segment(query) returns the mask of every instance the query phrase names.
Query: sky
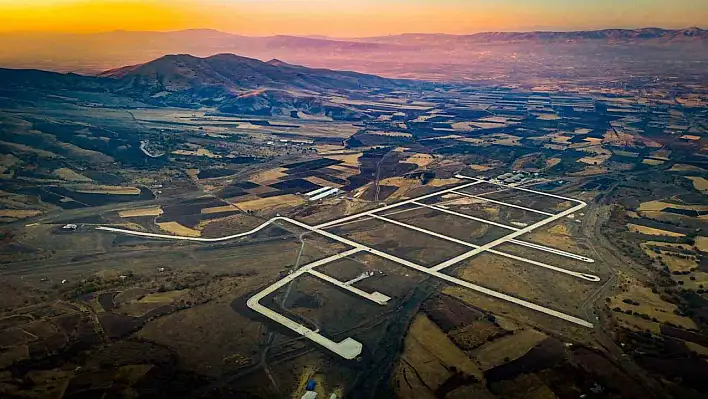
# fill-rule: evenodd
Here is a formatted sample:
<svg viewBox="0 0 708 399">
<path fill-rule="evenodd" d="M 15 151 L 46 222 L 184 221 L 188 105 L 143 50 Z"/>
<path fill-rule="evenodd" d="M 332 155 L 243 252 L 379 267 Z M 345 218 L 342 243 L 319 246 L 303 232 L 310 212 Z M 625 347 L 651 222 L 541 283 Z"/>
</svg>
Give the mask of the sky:
<svg viewBox="0 0 708 399">
<path fill-rule="evenodd" d="M 463 34 L 487 31 L 574 30 L 650 27 L 679 28 L 698 26 L 706 28 L 708 24 L 708 0 L 12 0 L 0 0 L 0 32 L 27 31 L 88 33 L 121 30 L 161 31 L 208 28 L 233 33 L 256 36 L 281 34 L 302 35 L 323 35 L 337 37 L 359 37 L 405 33 L 440 33 Z"/>
</svg>

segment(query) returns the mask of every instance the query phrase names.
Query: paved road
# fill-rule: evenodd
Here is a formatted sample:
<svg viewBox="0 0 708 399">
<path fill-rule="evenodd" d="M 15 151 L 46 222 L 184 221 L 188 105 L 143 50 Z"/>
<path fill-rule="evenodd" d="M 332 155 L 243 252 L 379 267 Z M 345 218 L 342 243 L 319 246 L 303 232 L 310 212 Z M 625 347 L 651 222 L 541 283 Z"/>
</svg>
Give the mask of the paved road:
<svg viewBox="0 0 708 399">
<path fill-rule="evenodd" d="M 217 238 L 187 237 L 141 232 L 101 226 L 96 229 L 111 232 L 163 239 L 195 241 L 202 242 L 219 242 L 243 237 L 253 234 L 278 221 L 286 222 L 345 244 L 353 248 L 341 253 L 305 265 L 250 298 L 246 303 L 250 308 L 347 359 L 354 359 L 361 353 L 362 347 L 361 343 L 349 337 L 339 342 L 335 342 L 308 328 L 262 305 L 259 301 L 306 273 L 318 277 L 352 293 L 382 305 L 388 301 L 388 297 L 380 293 L 366 293 L 313 269 L 361 252 L 367 252 L 445 281 L 463 287 L 586 327 L 593 328 L 592 324 L 580 318 L 471 283 L 443 273 L 442 270 L 477 254 L 486 251 L 520 260 L 542 267 L 569 274 L 591 281 L 600 281 L 597 276 L 575 272 L 494 250 L 495 246 L 514 240 L 518 237 L 540 227 L 571 214 L 586 206 L 584 202 L 538 191 L 517 187 L 515 189 L 577 202 L 576 206 L 522 229 L 515 229 L 508 235 L 485 245 L 479 246 L 377 215 L 378 213 L 410 204 L 420 205 L 420 201 L 486 182 L 472 177 L 458 175 L 457 178 L 474 180 L 473 182 L 341 218 L 314 226 L 284 217 L 276 217 L 246 232 Z M 474 248 L 473 250 L 444 262 L 432 268 L 428 268 L 323 230 L 329 227 L 352 221 L 366 216 L 371 217 Z M 569 254 L 561 251 L 528 242 L 528 246 L 558 254 Z M 490 222 L 480 219 L 484 223 Z"/>
</svg>

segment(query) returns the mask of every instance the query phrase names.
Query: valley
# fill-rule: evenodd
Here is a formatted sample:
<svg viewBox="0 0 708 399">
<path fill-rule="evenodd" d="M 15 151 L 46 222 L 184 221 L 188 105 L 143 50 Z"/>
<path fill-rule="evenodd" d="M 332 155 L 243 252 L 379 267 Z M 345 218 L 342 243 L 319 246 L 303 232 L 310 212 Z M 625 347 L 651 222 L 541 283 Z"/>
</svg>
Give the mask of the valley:
<svg viewBox="0 0 708 399">
<path fill-rule="evenodd" d="M 708 353 L 706 193 L 708 133 L 705 91 L 687 81 L 677 84 L 598 86 L 592 88 L 466 82 L 432 83 L 302 67 L 279 61 L 263 62 L 233 55 L 200 58 L 180 55 L 90 76 L 1 69 L 0 110 L 0 270 L 2 295 L 0 310 L 0 393 L 14 397 L 140 397 L 160 392 L 163 397 L 301 397 L 309 380 L 316 380 L 319 394 L 346 397 L 505 398 L 552 397 L 668 398 L 671 391 L 693 398 L 708 392 L 704 378 Z"/>
</svg>

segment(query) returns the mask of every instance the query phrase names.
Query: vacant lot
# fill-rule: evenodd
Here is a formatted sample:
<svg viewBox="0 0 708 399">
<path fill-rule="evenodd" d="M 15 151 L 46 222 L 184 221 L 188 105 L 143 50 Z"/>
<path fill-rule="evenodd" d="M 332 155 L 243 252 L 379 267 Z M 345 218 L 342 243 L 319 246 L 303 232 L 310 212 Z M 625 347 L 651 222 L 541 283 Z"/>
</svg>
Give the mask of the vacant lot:
<svg viewBox="0 0 708 399">
<path fill-rule="evenodd" d="M 119 216 L 123 218 L 141 217 L 148 216 L 159 216 L 163 214 L 163 210 L 158 206 L 153 207 L 129 210 L 119 211 Z"/>
<path fill-rule="evenodd" d="M 267 209 L 271 210 L 292 207 L 300 205 L 306 202 L 303 197 L 292 194 L 288 194 L 284 195 L 245 201 L 237 203 L 238 208 L 248 211 L 259 211 Z"/>
</svg>

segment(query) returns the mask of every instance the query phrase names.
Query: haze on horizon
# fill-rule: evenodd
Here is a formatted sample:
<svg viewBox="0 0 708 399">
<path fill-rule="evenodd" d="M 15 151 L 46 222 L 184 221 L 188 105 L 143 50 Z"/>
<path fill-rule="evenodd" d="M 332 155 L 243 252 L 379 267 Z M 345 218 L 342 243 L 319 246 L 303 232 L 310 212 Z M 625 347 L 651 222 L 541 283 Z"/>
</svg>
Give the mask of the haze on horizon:
<svg viewBox="0 0 708 399">
<path fill-rule="evenodd" d="M 708 2 L 692 0 L 469 0 L 192 0 L 35 0 L 30 2 L 22 0 L 0 0 L 0 32 L 28 31 L 86 33 L 118 30 L 141 31 L 162 31 L 206 28 L 245 35 L 260 36 L 283 34 L 300 35 L 323 35 L 335 37 L 358 37 L 407 33 L 405 32 L 465 34 L 485 31 L 574 30 L 651 27 L 682 28 L 705 25 L 708 20 Z"/>
</svg>

